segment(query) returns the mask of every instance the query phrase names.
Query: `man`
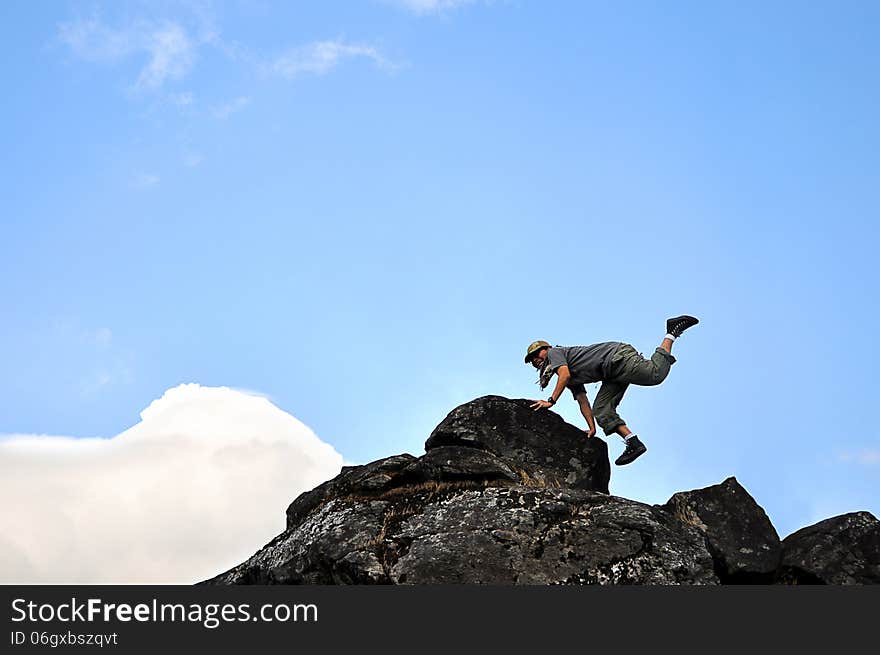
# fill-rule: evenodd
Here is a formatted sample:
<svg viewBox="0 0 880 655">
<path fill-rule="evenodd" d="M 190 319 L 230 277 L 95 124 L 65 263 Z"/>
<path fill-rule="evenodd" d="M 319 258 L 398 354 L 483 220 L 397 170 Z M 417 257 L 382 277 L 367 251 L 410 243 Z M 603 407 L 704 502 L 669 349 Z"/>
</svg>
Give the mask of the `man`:
<svg viewBox="0 0 880 655">
<path fill-rule="evenodd" d="M 665 337 L 650 359 L 645 359 L 630 344 L 618 342 L 605 342 L 589 346 L 553 347 L 546 341 L 536 341 L 528 346 L 525 361 L 539 370 L 539 385 L 545 389 L 554 373 L 558 376 L 557 383 L 548 400 L 537 400 L 530 406 L 536 410 L 552 407 L 568 387 L 588 424 L 587 436 L 591 438 L 596 434 L 595 422 L 599 423 L 606 436 L 615 433 L 624 438 L 625 450 L 614 463 L 622 466 L 633 461 L 647 450 L 636 434 L 632 433 L 616 410 L 629 384 L 648 386 L 660 384 L 667 376 L 671 366 L 676 360 L 671 353 L 673 343 L 685 330 L 700 322 L 696 317 L 682 315 L 667 320 Z M 591 408 L 584 385 L 599 381 L 603 382 Z"/>
</svg>

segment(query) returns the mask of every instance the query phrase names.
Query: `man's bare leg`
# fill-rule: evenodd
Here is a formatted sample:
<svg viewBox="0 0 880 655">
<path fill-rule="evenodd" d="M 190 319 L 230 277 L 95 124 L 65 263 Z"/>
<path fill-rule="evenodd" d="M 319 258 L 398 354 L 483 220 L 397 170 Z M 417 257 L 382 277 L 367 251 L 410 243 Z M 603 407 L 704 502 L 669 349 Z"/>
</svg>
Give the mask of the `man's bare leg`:
<svg viewBox="0 0 880 655">
<path fill-rule="evenodd" d="M 620 436 L 625 439 L 632 434 L 631 430 L 625 425 L 621 425 L 615 428 L 615 432 Z"/>
<path fill-rule="evenodd" d="M 664 338 L 660 346 L 661 349 L 666 351 L 666 352 L 671 354 L 673 339 L 666 337 L 668 338 Z"/>
</svg>

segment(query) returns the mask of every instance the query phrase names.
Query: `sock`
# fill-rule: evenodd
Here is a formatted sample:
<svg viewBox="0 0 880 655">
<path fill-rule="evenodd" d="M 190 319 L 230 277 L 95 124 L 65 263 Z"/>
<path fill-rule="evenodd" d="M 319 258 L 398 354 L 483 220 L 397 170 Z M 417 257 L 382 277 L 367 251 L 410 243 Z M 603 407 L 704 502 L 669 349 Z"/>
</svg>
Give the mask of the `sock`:
<svg viewBox="0 0 880 655">
<path fill-rule="evenodd" d="M 665 336 L 666 339 L 670 339 L 674 342 L 676 339 L 676 337 L 674 335 L 667 333 Z"/>
<path fill-rule="evenodd" d="M 631 433 L 628 437 L 623 437 L 624 444 L 625 443 L 630 439 L 637 436 L 635 433 Z"/>
</svg>

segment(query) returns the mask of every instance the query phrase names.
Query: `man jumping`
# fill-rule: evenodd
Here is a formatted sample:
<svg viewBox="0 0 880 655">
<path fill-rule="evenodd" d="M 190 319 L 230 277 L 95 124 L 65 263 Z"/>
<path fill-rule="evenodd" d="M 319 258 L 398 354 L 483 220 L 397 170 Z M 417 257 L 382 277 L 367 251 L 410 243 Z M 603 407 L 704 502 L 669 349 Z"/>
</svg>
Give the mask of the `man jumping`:
<svg viewBox="0 0 880 655">
<path fill-rule="evenodd" d="M 555 372 L 558 379 L 555 387 L 548 400 L 537 400 L 530 406 L 536 410 L 552 407 L 559 399 L 566 388 L 570 390 L 588 424 L 587 435 L 592 438 L 596 432 L 595 422 L 599 423 L 606 436 L 615 433 L 624 438 L 625 450 L 614 463 L 622 466 L 633 461 L 647 450 L 636 434 L 632 433 L 616 410 L 629 384 L 652 386 L 660 384 L 667 376 L 671 366 L 676 360 L 671 353 L 673 343 L 685 330 L 700 322 L 696 317 L 682 315 L 667 320 L 665 337 L 650 359 L 645 359 L 629 343 L 607 342 L 586 346 L 552 346 L 544 340 L 535 341 L 528 346 L 525 361 L 539 370 L 539 383 L 542 389 L 546 388 Z M 599 381 L 603 382 L 591 408 L 584 385 Z"/>
</svg>

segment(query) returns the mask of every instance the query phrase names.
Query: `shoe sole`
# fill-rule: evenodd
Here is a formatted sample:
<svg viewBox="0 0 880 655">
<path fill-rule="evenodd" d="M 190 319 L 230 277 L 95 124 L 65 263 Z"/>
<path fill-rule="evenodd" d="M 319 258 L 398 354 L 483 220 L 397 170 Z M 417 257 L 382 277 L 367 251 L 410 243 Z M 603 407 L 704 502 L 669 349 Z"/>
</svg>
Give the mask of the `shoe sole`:
<svg viewBox="0 0 880 655">
<path fill-rule="evenodd" d="M 667 332 L 674 333 L 675 324 L 683 321 L 687 321 L 690 323 L 683 328 L 682 328 L 678 336 L 684 331 L 698 324 L 700 320 L 695 317 L 687 315 L 683 315 L 681 316 L 672 318 L 667 321 Z M 669 321 L 673 322 L 670 327 Z"/>
<path fill-rule="evenodd" d="M 615 460 L 615 464 L 621 466 L 628 464 L 632 462 L 646 452 L 647 448 L 643 446 L 640 450 L 635 451 L 633 454 L 626 458 L 622 455 Z"/>
<path fill-rule="evenodd" d="M 673 324 L 682 321 L 693 321 L 693 325 L 699 323 L 699 319 L 693 316 L 689 315 L 683 315 L 674 317 L 667 320 L 673 322 Z"/>
</svg>

